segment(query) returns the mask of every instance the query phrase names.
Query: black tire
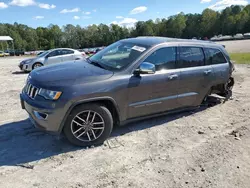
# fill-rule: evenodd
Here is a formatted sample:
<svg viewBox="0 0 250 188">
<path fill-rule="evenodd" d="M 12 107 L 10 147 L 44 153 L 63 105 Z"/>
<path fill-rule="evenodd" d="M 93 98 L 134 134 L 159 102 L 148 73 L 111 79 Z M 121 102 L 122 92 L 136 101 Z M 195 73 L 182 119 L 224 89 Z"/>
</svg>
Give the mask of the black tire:
<svg viewBox="0 0 250 188">
<path fill-rule="evenodd" d="M 36 67 L 37 66 L 42 67 L 44 65 L 40 63 L 35 63 L 36 64 L 33 64 L 32 69 L 33 71 Z"/>
<path fill-rule="evenodd" d="M 109 110 L 104 106 L 97 104 L 85 104 L 83 105 L 82 105 L 73 109 L 69 116 L 68 116 L 66 121 L 64 125 L 63 131 L 66 137 L 72 144 L 83 147 L 91 146 L 95 146 L 103 144 L 103 143 L 110 135 L 112 131 L 113 127 L 113 119 L 111 114 Z M 97 139 L 92 141 L 83 141 L 76 138 L 72 132 L 71 126 L 72 122 L 72 120 L 80 113 L 85 111 L 90 111 L 98 113 L 102 118 L 104 122 L 104 129 L 103 131 Z"/>
</svg>

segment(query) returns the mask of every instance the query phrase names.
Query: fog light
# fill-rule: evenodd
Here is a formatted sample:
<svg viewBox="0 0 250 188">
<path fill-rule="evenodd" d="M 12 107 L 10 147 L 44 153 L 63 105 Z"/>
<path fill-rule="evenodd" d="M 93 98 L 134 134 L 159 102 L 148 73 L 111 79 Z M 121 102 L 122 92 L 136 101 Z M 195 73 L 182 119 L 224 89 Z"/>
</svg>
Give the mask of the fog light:
<svg viewBox="0 0 250 188">
<path fill-rule="evenodd" d="M 34 110 L 34 114 L 36 117 L 37 118 L 41 120 L 46 120 L 48 116 L 48 114 L 35 111 Z"/>
</svg>

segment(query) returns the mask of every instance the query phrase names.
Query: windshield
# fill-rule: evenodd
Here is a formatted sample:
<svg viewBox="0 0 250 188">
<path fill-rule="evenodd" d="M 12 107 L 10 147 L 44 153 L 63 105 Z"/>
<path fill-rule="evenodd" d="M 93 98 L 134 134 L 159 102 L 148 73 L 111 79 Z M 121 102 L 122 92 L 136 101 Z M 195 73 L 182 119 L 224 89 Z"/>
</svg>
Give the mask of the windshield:
<svg viewBox="0 0 250 188">
<path fill-rule="evenodd" d="M 46 51 L 42 53 L 39 55 L 37 56 L 39 57 L 43 57 L 47 55 L 47 54 L 51 52 L 50 50 L 48 51 Z"/>
<path fill-rule="evenodd" d="M 123 42 L 117 42 L 105 48 L 96 54 L 89 58 L 90 61 L 93 62 L 97 63 L 106 68 L 110 70 L 117 71 L 122 69 L 126 67 L 132 63 L 136 60 L 144 53 L 145 53 L 148 48 L 148 47 L 140 45 L 137 45 L 133 43 Z"/>
</svg>

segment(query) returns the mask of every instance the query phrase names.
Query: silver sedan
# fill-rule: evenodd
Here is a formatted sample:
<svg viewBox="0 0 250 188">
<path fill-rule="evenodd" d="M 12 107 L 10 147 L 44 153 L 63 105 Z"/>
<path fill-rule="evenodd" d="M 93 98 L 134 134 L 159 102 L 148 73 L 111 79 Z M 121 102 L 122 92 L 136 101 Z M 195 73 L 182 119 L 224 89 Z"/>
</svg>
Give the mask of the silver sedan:
<svg viewBox="0 0 250 188">
<path fill-rule="evenodd" d="M 32 70 L 40 67 L 43 66 L 69 61 L 80 60 L 85 58 L 85 54 L 73 49 L 65 48 L 58 48 L 60 49 L 55 49 L 46 51 L 34 58 L 26 59 L 20 62 L 19 67 L 22 70 L 26 72 L 32 71 Z"/>
</svg>

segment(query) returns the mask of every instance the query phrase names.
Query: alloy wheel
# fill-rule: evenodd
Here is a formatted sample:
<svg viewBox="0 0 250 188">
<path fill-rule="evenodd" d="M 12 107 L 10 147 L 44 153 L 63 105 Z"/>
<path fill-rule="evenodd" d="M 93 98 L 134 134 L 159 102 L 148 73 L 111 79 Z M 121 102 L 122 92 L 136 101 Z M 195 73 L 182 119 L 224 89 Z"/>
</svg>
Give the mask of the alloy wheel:
<svg viewBox="0 0 250 188">
<path fill-rule="evenodd" d="M 78 113 L 72 120 L 71 123 L 71 130 L 74 137 L 81 141 L 86 142 L 90 142 L 95 140 L 99 138 L 102 134 L 104 130 L 105 126 L 105 125 L 104 121 L 102 117 L 99 113 L 89 110 Z"/>
<path fill-rule="evenodd" d="M 36 64 L 34 67 L 34 69 L 41 67 L 41 64 Z"/>
</svg>

